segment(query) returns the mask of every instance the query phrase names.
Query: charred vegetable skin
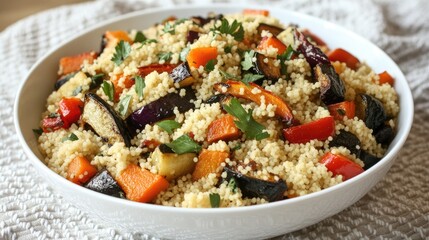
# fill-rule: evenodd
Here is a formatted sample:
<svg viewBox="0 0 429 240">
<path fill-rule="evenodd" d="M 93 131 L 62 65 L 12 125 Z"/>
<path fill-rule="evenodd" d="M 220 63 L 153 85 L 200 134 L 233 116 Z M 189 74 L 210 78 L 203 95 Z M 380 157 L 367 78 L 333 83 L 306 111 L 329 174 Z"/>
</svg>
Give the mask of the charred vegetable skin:
<svg viewBox="0 0 429 240">
<path fill-rule="evenodd" d="M 386 120 L 386 116 L 384 108 L 381 102 L 377 99 L 367 94 L 359 94 L 356 99 L 356 115 L 365 122 L 366 126 L 371 129 L 376 130 L 383 125 Z"/>
<path fill-rule="evenodd" d="M 331 64 L 319 64 L 315 66 L 314 70 L 315 78 L 321 83 L 320 97 L 323 103 L 327 105 L 338 103 L 344 101 L 345 88 L 344 84 L 340 78 Z"/>
<path fill-rule="evenodd" d="M 129 127 L 132 134 L 138 129 L 144 128 L 146 124 L 151 124 L 163 119 L 174 116 L 174 109 L 176 106 L 181 113 L 185 112 L 193 108 L 194 104 L 190 101 L 196 99 L 195 92 L 190 88 L 186 88 L 186 94 L 183 98 L 177 93 L 170 93 L 140 108 L 134 112 L 127 118 L 127 122 Z"/>
<path fill-rule="evenodd" d="M 251 69 L 251 71 L 257 74 L 264 75 L 266 79 L 277 81 L 281 76 L 281 74 L 280 67 L 276 67 L 274 64 L 275 59 L 266 57 L 267 56 L 263 55 L 259 53 L 255 53 L 254 58 L 255 56 L 256 60 L 254 63 L 253 61 L 253 66 Z M 266 58 L 269 60 L 265 63 L 264 60 Z"/>
<path fill-rule="evenodd" d="M 284 194 L 287 189 L 287 186 L 285 182 L 281 180 L 274 182 L 267 181 L 251 177 L 244 175 L 229 168 L 225 167 L 224 170 L 227 174 L 227 176 L 225 180 L 229 182 L 232 179 L 234 179 L 238 188 L 240 189 L 244 197 L 252 198 L 255 197 L 262 198 L 270 202 L 278 201 L 284 199 Z"/>
<path fill-rule="evenodd" d="M 131 147 L 131 138 L 126 124 L 114 109 L 107 103 L 97 95 L 93 93 L 87 93 L 85 96 L 85 104 L 83 112 L 82 117 L 83 122 L 91 126 L 94 131 L 101 137 L 111 144 L 113 144 L 116 142 L 124 142 L 127 147 Z"/>
<path fill-rule="evenodd" d="M 110 174 L 107 169 L 103 169 L 88 182 L 84 187 L 97 192 L 111 196 L 122 198 L 124 198 L 125 194 L 114 178 Z"/>
<path fill-rule="evenodd" d="M 280 33 L 284 31 L 284 29 L 282 28 L 267 24 L 263 23 L 260 23 L 258 27 L 257 26 L 257 30 L 259 37 L 261 34 L 263 30 L 270 32 L 272 35 L 276 36 L 280 34 Z"/>
<path fill-rule="evenodd" d="M 328 58 L 320 49 L 309 42 L 304 35 L 297 30 L 295 30 L 294 33 L 295 39 L 297 39 L 300 43 L 298 47 L 298 50 L 302 53 L 312 69 L 313 68 L 317 65 L 320 64 L 326 64 L 330 65 L 331 64 L 329 59 Z"/>
<path fill-rule="evenodd" d="M 194 83 L 195 81 L 191 73 L 189 66 L 187 62 L 185 62 L 175 67 L 170 74 L 170 77 L 173 79 L 174 83 L 180 83 L 178 84 L 182 87 L 188 86 Z"/>
</svg>

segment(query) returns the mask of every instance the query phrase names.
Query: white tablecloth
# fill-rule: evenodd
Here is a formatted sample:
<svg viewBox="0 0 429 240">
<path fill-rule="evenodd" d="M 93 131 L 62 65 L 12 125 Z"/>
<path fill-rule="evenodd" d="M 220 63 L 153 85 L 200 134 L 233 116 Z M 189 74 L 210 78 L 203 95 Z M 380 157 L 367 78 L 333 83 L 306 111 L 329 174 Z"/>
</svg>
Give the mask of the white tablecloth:
<svg viewBox="0 0 429 240">
<path fill-rule="evenodd" d="M 333 0 L 283 1 L 276 0 L 268 3 L 322 18 L 346 27 L 370 40 L 387 52 L 399 65 L 405 74 L 413 92 L 416 110 L 414 124 L 410 135 L 400 155 L 386 177 L 363 198 L 351 207 L 336 215 L 308 228 L 276 238 L 277 239 L 313 239 L 317 238 L 372 239 L 423 239 L 429 237 L 429 52 L 429 0 L 398 1 L 379 0 L 349 1 Z M 150 7 L 178 4 L 189 4 L 193 1 L 163 0 L 143 1 L 103 1 L 93 2 L 56 8 L 27 18 L 11 26 L 0 33 L 0 168 L 0 239 L 82 239 L 89 238 L 112 239 L 134 239 L 149 238 L 143 233 L 127 232 L 102 222 L 98 219 L 76 208 L 50 189 L 41 176 L 36 173 L 20 146 L 13 125 L 12 108 L 18 86 L 34 62 L 49 50 L 78 32 L 98 22 L 122 14 Z M 268 1 L 251 1 L 265 5 Z M 199 4 L 212 1 L 194 1 Z"/>
</svg>

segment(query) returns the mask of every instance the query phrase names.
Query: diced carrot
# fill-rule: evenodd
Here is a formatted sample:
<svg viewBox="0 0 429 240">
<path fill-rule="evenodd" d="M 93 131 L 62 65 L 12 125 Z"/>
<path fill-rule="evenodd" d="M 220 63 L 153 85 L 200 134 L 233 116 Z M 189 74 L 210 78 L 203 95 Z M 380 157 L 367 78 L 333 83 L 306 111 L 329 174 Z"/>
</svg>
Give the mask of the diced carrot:
<svg viewBox="0 0 429 240">
<path fill-rule="evenodd" d="M 124 89 L 127 89 L 134 85 L 135 81 L 129 76 L 116 75 L 116 77 L 111 78 L 111 82 L 113 83 L 114 89 L 115 95 L 114 93 L 114 98 L 115 102 L 118 101 L 120 96 Z M 118 83 L 122 82 L 121 83 L 121 84 Z M 122 85 L 124 86 L 121 86 Z"/>
<path fill-rule="evenodd" d="M 126 31 L 119 30 L 117 31 L 106 31 L 104 35 L 104 36 L 106 43 L 106 47 L 114 47 L 122 40 L 131 44 L 133 42 Z"/>
<path fill-rule="evenodd" d="M 217 141 L 221 140 L 225 141 L 234 140 L 240 137 L 240 132 L 234 122 L 234 118 L 231 115 L 227 114 L 222 117 L 211 122 L 209 126 L 208 125 L 207 136 L 207 140 L 210 144 Z"/>
<path fill-rule="evenodd" d="M 390 84 L 392 87 L 394 83 L 394 80 L 392 76 L 386 71 L 383 72 L 377 75 L 379 75 L 379 83 L 380 85 L 386 83 Z"/>
<path fill-rule="evenodd" d="M 176 66 L 177 68 L 177 64 L 151 64 L 151 65 L 140 67 L 139 68 L 139 74 L 141 77 L 145 77 L 149 74 L 155 71 L 159 73 L 161 73 L 165 72 L 170 73 Z"/>
<path fill-rule="evenodd" d="M 335 122 L 333 116 L 322 118 L 315 121 L 304 124 L 283 129 L 283 135 L 285 139 L 291 143 L 306 143 L 312 140 L 318 140 L 323 141 L 327 139 L 335 133 Z"/>
<path fill-rule="evenodd" d="M 161 192 L 167 189 L 169 185 L 167 180 L 161 176 L 150 172 L 150 171 L 141 168 L 134 164 L 130 164 L 120 173 L 116 180 L 120 186 L 124 191 L 126 195 L 127 199 L 134 201 L 141 202 L 150 202 Z"/>
<path fill-rule="evenodd" d="M 285 52 L 287 48 L 286 45 L 277 38 L 273 36 L 271 37 L 263 37 L 258 46 L 257 47 L 258 50 L 261 50 L 266 49 L 271 46 L 272 47 L 277 49 L 278 50 L 277 53 L 280 54 L 284 53 L 284 50 Z"/>
<path fill-rule="evenodd" d="M 338 103 L 329 105 L 328 107 L 329 113 L 330 111 L 331 116 L 333 116 L 335 120 L 343 120 L 346 115 L 348 119 L 353 119 L 355 116 L 355 103 L 352 101 L 345 101 Z"/>
<path fill-rule="evenodd" d="M 325 42 L 319 37 L 307 29 L 306 29 L 301 33 L 307 38 L 309 38 L 319 46 L 327 46 Z"/>
<path fill-rule="evenodd" d="M 330 152 L 328 152 L 321 158 L 319 162 L 324 165 L 328 170 L 328 171 L 332 172 L 334 176 L 338 175 L 342 175 L 343 177 L 343 181 L 345 181 L 356 176 L 365 171 L 364 170 L 360 165 L 359 165 L 346 157 L 342 155 L 337 154 L 333 154 Z"/>
<path fill-rule="evenodd" d="M 215 47 L 202 47 L 200 48 L 195 48 L 191 50 L 190 51 L 186 58 L 189 65 L 191 67 L 197 68 L 201 66 L 206 66 L 206 65 L 209 61 L 213 59 L 214 61 L 217 57 L 217 48 Z"/>
<path fill-rule="evenodd" d="M 269 12 L 268 10 L 258 9 L 244 9 L 243 12 L 244 15 L 258 15 L 269 16 Z"/>
<path fill-rule="evenodd" d="M 67 173 L 67 179 L 74 183 L 78 184 L 80 185 L 85 183 L 91 179 L 97 172 L 97 168 L 95 166 L 91 165 L 89 160 L 86 157 L 82 156 L 78 156 L 71 161 L 68 166 Z"/>
<path fill-rule="evenodd" d="M 347 66 L 352 69 L 355 70 L 360 62 L 356 57 L 347 51 L 341 48 L 337 48 L 327 54 L 328 57 L 331 62 L 333 62 L 337 61 L 346 63 Z"/>
<path fill-rule="evenodd" d="M 206 150 L 208 149 L 203 149 L 198 157 L 198 161 L 192 174 L 192 181 L 196 181 L 204 177 L 205 177 L 211 173 L 216 173 L 219 169 L 221 165 L 229 156 L 230 155 L 226 152 L 216 151 Z"/>
<path fill-rule="evenodd" d="M 64 57 L 61 58 L 59 64 L 59 69 L 58 73 L 60 76 L 67 75 L 67 74 L 79 71 L 81 67 L 85 60 L 86 60 L 91 64 L 97 57 L 97 53 L 93 52 L 86 52 L 77 55 Z"/>
</svg>

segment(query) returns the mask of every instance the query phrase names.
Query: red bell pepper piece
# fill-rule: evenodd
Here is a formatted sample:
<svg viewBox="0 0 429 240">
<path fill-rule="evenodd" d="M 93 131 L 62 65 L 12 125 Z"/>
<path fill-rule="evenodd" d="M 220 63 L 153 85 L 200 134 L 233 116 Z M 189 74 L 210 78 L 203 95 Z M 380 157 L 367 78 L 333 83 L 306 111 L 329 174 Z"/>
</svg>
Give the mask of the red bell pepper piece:
<svg viewBox="0 0 429 240">
<path fill-rule="evenodd" d="M 331 62 L 333 62 L 337 61 L 346 63 L 346 65 L 350 68 L 354 70 L 357 68 L 358 63 L 360 63 L 359 59 L 347 51 L 341 48 L 338 48 L 328 53 L 328 57 Z"/>
<path fill-rule="evenodd" d="M 332 154 L 331 152 L 327 152 L 319 161 L 322 165 L 323 163 L 327 169 L 334 174 L 334 176 L 338 175 L 342 175 L 343 177 L 343 181 L 347 180 L 363 172 L 364 172 L 364 170 L 361 166 L 344 156 L 337 154 Z"/>
<path fill-rule="evenodd" d="M 64 126 L 64 122 L 62 120 L 60 116 L 56 116 L 58 117 L 45 117 L 42 121 L 41 126 L 42 124 L 42 129 L 44 133 L 55 131 L 63 127 Z"/>
<path fill-rule="evenodd" d="M 327 139 L 328 137 L 333 135 L 335 131 L 335 122 L 333 116 L 322 118 L 312 122 L 301 125 L 295 126 L 289 128 L 283 129 L 283 135 L 285 139 L 291 143 L 306 143 L 310 141 L 315 139 L 323 141 Z"/>
<path fill-rule="evenodd" d="M 328 109 L 330 113 L 334 118 L 336 120 L 343 120 L 344 116 L 347 116 L 348 119 L 353 119 L 355 116 L 355 103 L 352 101 L 345 101 L 338 103 L 329 105 L 328 108 Z"/>
<path fill-rule="evenodd" d="M 59 108 L 58 112 L 60 115 L 61 119 L 64 123 L 63 129 L 64 128 L 68 128 L 74 123 L 78 121 L 82 113 L 83 102 L 78 98 L 63 98 L 59 103 Z"/>
</svg>

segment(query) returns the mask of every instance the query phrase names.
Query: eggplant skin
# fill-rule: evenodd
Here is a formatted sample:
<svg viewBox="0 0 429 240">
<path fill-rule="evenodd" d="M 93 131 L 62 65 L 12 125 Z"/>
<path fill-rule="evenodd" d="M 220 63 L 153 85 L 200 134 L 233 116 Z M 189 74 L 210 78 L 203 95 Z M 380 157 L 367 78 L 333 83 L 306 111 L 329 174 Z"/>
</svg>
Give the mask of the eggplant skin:
<svg viewBox="0 0 429 240">
<path fill-rule="evenodd" d="M 232 178 L 235 179 L 236 185 L 241 191 L 244 197 L 252 198 L 254 197 L 263 198 L 270 202 L 278 201 L 284 199 L 284 194 L 287 189 L 287 185 L 284 181 L 280 180 L 276 182 L 272 182 L 250 177 L 235 171 L 229 168 L 225 167 L 224 170 L 227 174 L 226 181 L 230 181 Z"/>
<path fill-rule="evenodd" d="M 124 142 L 127 147 L 131 147 L 131 139 L 127 125 L 124 121 L 116 112 L 112 107 L 97 95 L 93 93 L 87 93 L 85 96 L 85 103 L 83 111 L 82 118 L 83 122 L 91 126 L 94 131 L 101 137 L 104 139 L 106 139 L 109 144 L 113 144 L 116 142 Z"/>
<path fill-rule="evenodd" d="M 124 198 L 125 194 L 119 185 L 116 181 L 111 175 L 108 171 L 107 169 L 103 169 L 96 175 L 87 183 L 83 186 L 91 190 L 104 194 L 120 198 Z"/>
<path fill-rule="evenodd" d="M 370 95 L 366 94 L 359 94 L 356 98 L 355 102 L 356 104 L 356 114 L 359 118 L 363 120 L 366 126 L 371 129 L 375 130 L 382 126 L 387 118 L 384 108 L 381 102 L 376 98 Z"/>
<path fill-rule="evenodd" d="M 373 166 L 378 162 L 381 160 L 381 159 L 363 150 L 362 150 L 360 154 L 359 158 L 363 161 L 364 165 L 363 169 L 366 170 L 367 170 Z"/>
<path fill-rule="evenodd" d="M 183 98 L 177 93 L 170 93 L 138 109 L 129 116 L 126 121 L 127 121 L 131 134 L 134 134 L 136 130 L 144 128 L 146 124 L 151 124 L 166 118 L 174 116 L 174 109 L 176 106 L 181 113 L 185 112 L 191 109 L 195 106 L 191 101 L 196 99 L 195 92 L 192 88 L 188 87 L 189 88 L 183 88 L 186 90 L 186 94 Z"/>
<path fill-rule="evenodd" d="M 191 85 L 195 82 L 195 80 L 192 75 L 188 64 L 189 63 L 185 62 L 181 64 L 174 68 L 170 74 L 170 77 L 173 79 L 174 83 L 179 83 L 180 86 L 183 87 Z"/>
<path fill-rule="evenodd" d="M 295 29 L 294 34 L 295 39 L 299 41 L 300 43 L 298 47 L 298 49 L 304 56 L 306 60 L 309 64 L 311 68 L 314 68 L 316 65 L 321 64 L 331 64 L 329 58 L 324 54 L 322 50 L 316 46 L 315 46 L 309 42 L 306 38 L 304 34 Z"/>
<path fill-rule="evenodd" d="M 345 147 L 350 150 L 350 152 L 354 154 L 358 157 L 360 156 L 361 152 L 361 147 L 360 149 L 361 144 L 360 140 L 352 133 L 349 132 L 344 130 L 340 130 L 340 133 L 334 136 L 332 141 L 329 142 L 329 147 L 337 147 L 341 146 Z M 356 147 L 359 146 L 359 148 Z"/>
<path fill-rule="evenodd" d="M 259 35 L 261 35 L 262 31 L 264 31 L 264 30 L 269 32 L 273 35 L 276 36 L 278 35 L 285 30 L 285 29 L 275 26 L 263 23 L 260 23 L 257 28 L 258 34 Z"/>
<path fill-rule="evenodd" d="M 377 142 L 378 143 L 383 144 L 381 145 L 386 146 L 390 144 L 393 139 L 395 135 L 395 133 L 391 126 L 385 125 L 377 129 L 377 130 L 374 135 Z"/>
<path fill-rule="evenodd" d="M 54 89 L 57 90 L 61 87 L 73 77 L 75 76 L 77 72 L 73 72 L 75 73 L 66 74 L 68 75 L 63 76 L 55 82 Z"/>
<path fill-rule="evenodd" d="M 335 70 L 331 64 L 317 64 L 314 69 L 314 75 L 317 81 L 319 81 L 321 85 L 320 88 L 320 97 L 323 103 L 327 105 L 333 104 L 341 102 L 345 100 L 345 87 L 343 81 L 339 77 Z"/>
<path fill-rule="evenodd" d="M 259 53 L 255 53 L 256 60 L 257 61 L 253 62 L 253 66 L 251 69 L 251 71 L 257 74 L 264 75 L 265 78 L 270 80 L 277 81 L 281 76 L 281 71 L 279 65 L 277 68 L 274 64 L 275 59 L 266 57 L 265 55 Z M 268 58 L 268 62 L 266 64 L 264 61 L 265 58 Z M 263 81 L 259 82 L 262 83 L 262 82 Z"/>
</svg>

